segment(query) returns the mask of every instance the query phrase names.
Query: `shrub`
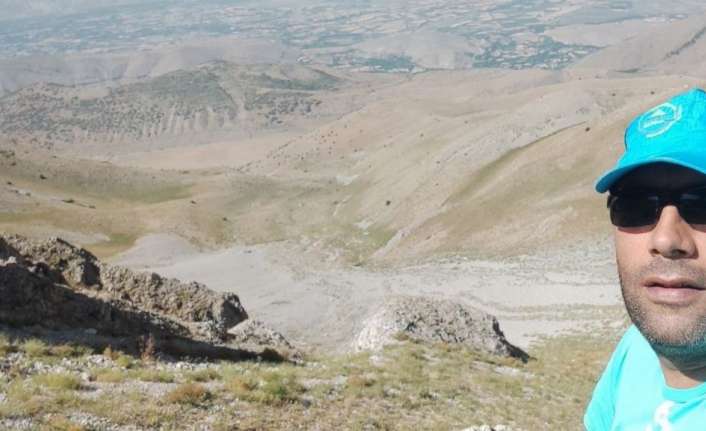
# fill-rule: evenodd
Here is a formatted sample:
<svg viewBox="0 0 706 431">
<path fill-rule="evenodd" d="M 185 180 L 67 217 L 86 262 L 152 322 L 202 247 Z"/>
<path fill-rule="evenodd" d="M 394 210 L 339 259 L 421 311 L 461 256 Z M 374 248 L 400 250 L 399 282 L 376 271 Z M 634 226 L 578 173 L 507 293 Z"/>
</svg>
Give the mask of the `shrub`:
<svg viewBox="0 0 706 431">
<path fill-rule="evenodd" d="M 198 405 L 210 399 L 211 395 L 210 393 L 203 385 L 195 383 L 186 383 L 179 386 L 167 394 L 166 398 L 168 402 L 178 404 L 183 404 Z"/>
<path fill-rule="evenodd" d="M 115 361 L 120 356 L 120 352 L 115 350 L 113 350 L 111 346 L 107 346 L 104 350 L 102 355 L 109 359 Z"/>
<path fill-rule="evenodd" d="M 123 371 L 112 369 L 99 369 L 91 372 L 91 379 L 97 382 L 106 383 L 121 383 L 125 381 L 127 377 Z"/>
<path fill-rule="evenodd" d="M 81 382 L 78 377 L 67 373 L 50 373 L 48 374 L 41 374 L 34 377 L 34 382 L 39 385 L 54 390 L 77 390 L 81 388 Z"/>
<path fill-rule="evenodd" d="M 225 389 L 237 397 L 243 400 L 272 405 L 277 405 L 294 402 L 299 399 L 299 395 L 307 391 L 297 380 L 295 376 L 290 372 L 284 371 L 267 371 L 260 376 L 261 380 L 258 382 L 254 377 L 242 375 L 234 375 L 227 377 L 224 383 Z"/>
<path fill-rule="evenodd" d="M 206 382 L 218 379 L 220 375 L 216 369 L 210 368 L 206 368 L 200 370 L 194 371 L 189 373 L 185 376 L 187 380 L 194 382 Z"/>
<path fill-rule="evenodd" d="M 49 353 L 53 356 L 64 358 L 73 357 L 78 357 L 86 355 L 91 353 L 91 349 L 86 347 L 68 344 L 59 345 L 53 346 L 49 349 Z"/>
<path fill-rule="evenodd" d="M 116 359 L 114 361 L 118 366 L 127 369 L 133 368 L 135 364 L 135 362 L 132 357 L 129 356 L 124 354 L 120 353 Z"/>
<path fill-rule="evenodd" d="M 16 351 L 16 348 L 12 343 L 6 336 L 2 335 L 0 335 L 0 357 L 3 357 L 7 355 Z"/>
<path fill-rule="evenodd" d="M 39 388 L 20 379 L 15 379 L 6 386 L 5 391 L 7 398 L 5 403 L 0 404 L 0 418 L 4 417 L 23 416 L 34 416 L 41 412 L 46 404 L 41 396 Z"/>
<path fill-rule="evenodd" d="M 21 350 L 26 353 L 29 357 L 34 358 L 45 356 L 49 353 L 49 347 L 45 343 L 40 340 L 34 339 L 29 339 L 22 343 L 20 347 Z"/>
<path fill-rule="evenodd" d="M 268 404 L 279 404 L 297 401 L 300 394 L 305 392 L 305 388 L 292 376 L 278 372 L 270 372 L 264 376 L 264 382 L 259 388 L 260 395 L 258 401 Z"/>
<path fill-rule="evenodd" d="M 63 416 L 51 416 L 47 422 L 47 429 L 54 431 L 85 431 L 88 429 L 83 426 L 74 422 Z"/>
<path fill-rule="evenodd" d="M 147 369 L 142 369 L 136 371 L 134 375 L 136 379 L 147 382 L 166 383 L 173 383 L 175 379 L 174 375 L 169 372 L 161 370 Z"/>
<path fill-rule="evenodd" d="M 347 386 L 351 388 L 365 388 L 373 386 L 375 384 L 375 380 L 376 379 L 356 374 L 348 377 L 347 382 Z"/>
<path fill-rule="evenodd" d="M 103 356 L 111 360 L 117 364 L 120 367 L 128 369 L 133 367 L 135 365 L 135 361 L 132 357 L 112 348 L 110 345 L 103 350 Z"/>
<path fill-rule="evenodd" d="M 140 356 L 143 362 L 154 362 L 156 358 L 157 352 L 156 345 L 156 341 L 153 335 L 149 334 L 143 338 L 140 344 Z"/>
<path fill-rule="evenodd" d="M 257 388 L 257 383 L 249 378 L 242 376 L 235 376 L 226 380 L 225 384 L 225 388 L 239 398 L 247 399 L 251 396 L 253 391 Z"/>
</svg>

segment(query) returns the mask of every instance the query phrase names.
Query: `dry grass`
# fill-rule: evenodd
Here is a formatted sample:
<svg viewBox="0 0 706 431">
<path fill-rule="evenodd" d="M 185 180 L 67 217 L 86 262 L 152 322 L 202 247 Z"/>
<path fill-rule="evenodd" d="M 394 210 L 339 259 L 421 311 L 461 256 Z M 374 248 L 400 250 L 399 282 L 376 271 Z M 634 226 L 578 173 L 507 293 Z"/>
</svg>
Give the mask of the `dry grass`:
<svg viewBox="0 0 706 431">
<path fill-rule="evenodd" d="M 86 347 L 70 344 L 61 344 L 50 347 L 49 351 L 49 355 L 60 358 L 66 358 L 79 357 L 87 355 L 93 352 L 91 349 Z"/>
<path fill-rule="evenodd" d="M 92 349 L 87 347 L 74 344 L 56 344 L 50 345 L 41 340 L 32 338 L 24 341 L 18 345 L 11 343 L 5 337 L 5 341 L 0 340 L 0 353 L 4 350 L 20 351 L 25 353 L 28 357 L 37 359 L 42 358 L 45 360 L 52 359 L 76 358 L 85 356 L 92 353 Z"/>
<path fill-rule="evenodd" d="M 109 359 L 114 361 L 119 357 L 120 353 L 119 351 L 114 350 L 111 346 L 107 346 L 104 350 L 102 355 Z"/>
<path fill-rule="evenodd" d="M 117 425 L 124 426 L 132 426 L 147 429 L 152 429 L 162 427 L 169 429 L 185 429 L 190 425 L 195 426 L 197 418 L 189 418 L 191 412 L 186 406 L 165 404 L 163 399 L 154 397 L 142 388 L 129 390 L 117 393 L 113 392 L 105 392 L 98 397 L 94 399 L 84 401 L 81 408 L 83 412 L 99 417 L 104 418 Z"/>
<path fill-rule="evenodd" d="M 257 382 L 251 379 L 244 376 L 235 376 L 228 378 L 224 382 L 224 388 L 238 398 L 242 399 L 246 399 L 250 397 L 253 392 L 257 387 Z"/>
<path fill-rule="evenodd" d="M 107 368 L 108 369 L 96 369 L 91 371 L 90 376 L 91 380 L 101 383 L 122 383 L 126 381 L 128 377 L 124 371 Z"/>
<path fill-rule="evenodd" d="M 33 382 L 38 385 L 53 390 L 66 390 L 68 391 L 81 389 L 81 381 L 77 376 L 66 373 L 50 373 L 46 374 L 41 374 L 34 377 Z"/>
<path fill-rule="evenodd" d="M 3 335 L 0 335 L 0 358 L 1 358 L 7 355 L 16 351 L 17 349 L 15 345 L 13 344 L 9 338 Z"/>
<path fill-rule="evenodd" d="M 29 378 L 17 378 L 10 382 L 4 390 L 7 399 L 5 403 L 0 404 L 0 420 L 4 418 L 16 418 L 21 417 L 42 418 L 42 423 L 46 415 L 76 411 L 81 403 L 77 390 L 82 388 L 80 382 L 77 378 L 61 373 L 50 373 L 52 374 L 39 375 Z"/>
<path fill-rule="evenodd" d="M 57 415 L 49 418 L 46 423 L 46 426 L 42 428 L 42 431 L 87 431 L 89 430 L 85 427 L 72 421 L 66 417 L 61 415 Z"/>
<path fill-rule="evenodd" d="M 156 369 L 148 368 L 140 368 L 142 369 L 137 369 L 130 373 L 131 377 L 144 382 L 163 383 L 173 383 L 175 380 L 175 375 L 168 371 Z"/>
<path fill-rule="evenodd" d="M 118 366 L 125 369 L 129 369 L 136 366 L 136 360 L 132 357 L 121 352 L 113 349 L 109 346 L 104 349 L 102 355 L 111 360 Z"/>
<path fill-rule="evenodd" d="M 116 365 L 122 368 L 126 369 L 130 369 L 136 366 L 136 362 L 133 358 L 129 356 L 124 354 L 120 354 L 114 361 Z"/>
<path fill-rule="evenodd" d="M 286 403 L 292 403 L 299 400 L 299 396 L 307 390 L 299 383 L 297 374 L 285 371 L 273 370 L 264 374 L 261 381 L 258 386 L 253 400 L 263 403 L 276 405 Z"/>
<path fill-rule="evenodd" d="M 192 382 L 207 382 L 212 381 L 218 379 L 221 375 L 217 369 L 210 368 L 203 369 L 187 373 L 185 376 L 186 380 Z"/>
<path fill-rule="evenodd" d="M 50 353 L 50 349 L 48 345 L 42 341 L 37 339 L 29 339 L 22 343 L 19 347 L 25 354 L 31 358 L 38 358 L 46 356 Z"/>
<path fill-rule="evenodd" d="M 213 429 L 379 429 L 402 430 L 433 429 L 460 429 L 479 424 L 504 424 L 526 430 L 580 429 L 582 414 L 596 380 L 614 345 L 615 334 L 571 335 L 544 340 L 529 351 L 536 359 L 525 364 L 515 359 L 495 357 L 452 345 L 428 345 L 404 341 L 377 354 L 363 353 L 352 355 L 312 358 L 303 366 L 248 363 L 214 365 L 199 371 L 162 370 L 160 362 L 146 364 L 132 370 L 109 368 L 91 370 L 91 380 L 100 383 L 100 392 L 91 396 L 93 383 L 84 384 L 72 373 L 51 373 L 0 381 L 0 392 L 5 394 L 7 401 L 0 405 L 0 418 L 31 417 L 39 424 L 47 424 L 57 414 L 86 413 L 120 425 L 133 425 L 147 429 L 182 429 L 196 426 L 207 419 L 215 424 Z M 156 396 L 136 381 L 161 383 L 169 389 Z M 45 360 L 27 357 L 28 362 Z"/>
<path fill-rule="evenodd" d="M 237 375 L 227 378 L 224 384 L 226 391 L 241 400 L 268 405 L 280 405 L 297 402 L 299 398 L 306 390 L 299 382 L 297 374 L 289 370 L 267 369 L 258 372 L 254 375 Z"/>
<path fill-rule="evenodd" d="M 211 398 L 211 394 L 203 385 L 195 383 L 187 383 L 180 385 L 171 391 L 165 396 L 168 403 L 185 404 L 195 406 L 199 405 L 207 401 Z"/>
</svg>

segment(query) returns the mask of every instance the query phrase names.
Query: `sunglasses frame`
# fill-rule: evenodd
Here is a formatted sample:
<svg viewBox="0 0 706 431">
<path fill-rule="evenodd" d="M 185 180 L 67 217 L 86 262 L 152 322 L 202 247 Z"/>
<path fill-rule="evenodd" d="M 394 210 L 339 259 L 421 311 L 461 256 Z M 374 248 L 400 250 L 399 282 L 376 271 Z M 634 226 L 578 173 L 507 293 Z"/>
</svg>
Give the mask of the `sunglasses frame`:
<svg viewBox="0 0 706 431">
<path fill-rule="evenodd" d="M 693 187 L 675 191 L 665 192 L 656 192 L 653 190 L 643 190 L 637 189 L 624 192 L 610 192 L 608 196 L 606 205 L 610 212 L 611 223 L 617 227 L 626 228 L 652 226 L 658 222 L 662 208 L 670 204 L 676 206 L 681 216 L 687 223 L 701 225 L 706 224 L 706 185 Z M 614 222 L 618 219 L 614 214 L 614 205 L 621 197 L 628 198 L 643 198 L 654 203 L 654 212 L 652 220 L 648 223 L 632 224 L 618 224 Z M 704 214 L 704 219 L 695 220 L 691 218 L 691 214 L 687 211 L 682 210 L 683 201 L 686 195 L 692 195 L 698 200 L 703 202 Z"/>
</svg>

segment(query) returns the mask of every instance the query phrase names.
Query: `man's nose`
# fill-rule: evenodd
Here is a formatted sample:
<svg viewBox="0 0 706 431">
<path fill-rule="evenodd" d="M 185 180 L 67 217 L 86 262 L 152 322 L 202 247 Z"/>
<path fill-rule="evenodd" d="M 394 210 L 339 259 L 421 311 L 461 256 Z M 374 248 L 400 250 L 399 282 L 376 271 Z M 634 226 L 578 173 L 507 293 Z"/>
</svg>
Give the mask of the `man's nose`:
<svg viewBox="0 0 706 431">
<path fill-rule="evenodd" d="M 654 256 L 660 255 L 665 258 L 673 259 L 694 257 L 698 251 L 692 235 L 693 233 L 692 228 L 680 215 L 676 206 L 668 205 L 662 209 L 656 225 L 651 232 L 650 243 L 650 253 Z"/>
</svg>

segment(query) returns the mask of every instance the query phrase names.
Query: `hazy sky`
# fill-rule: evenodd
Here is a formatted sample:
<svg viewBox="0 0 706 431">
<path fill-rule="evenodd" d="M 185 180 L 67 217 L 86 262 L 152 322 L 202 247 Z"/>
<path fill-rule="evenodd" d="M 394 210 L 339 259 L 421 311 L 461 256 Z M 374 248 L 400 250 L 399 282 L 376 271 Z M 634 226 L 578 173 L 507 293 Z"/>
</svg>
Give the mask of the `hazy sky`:
<svg viewBox="0 0 706 431">
<path fill-rule="evenodd" d="M 0 21 L 20 18 L 35 17 L 45 15 L 62 15 L 86 12 L 108 6 L 116 6 L 132 4 L 143 4 L 166 2 L 170 0 L 0 0 Z M 242 4 L 254 6 L 272 7 L 283 6 L 291 7 L 304 6 L 318 3 L 322 0 L 228 0 L 229 4 Z M 363 3 L 368 3 L 370 0 L 341 0 L 348 4 Z M 183 3 L 190 3 L 199 4 L 199 0 L 182 0 Z M 337 0 L 328 0 L 329 4 Z M 393 3 L 401 0 L 389 0 Z M 207 3 L 208 0 L 200 0 Z"/>
<path fill-rule="evenodd" d="M 12 19 L 33 16 L 64 14 L 70 14 L 108 6 L 135 3 L 145 3 L 154 2 L 160 0 L 0 0 L 0 20 Z"/>
</svg>

